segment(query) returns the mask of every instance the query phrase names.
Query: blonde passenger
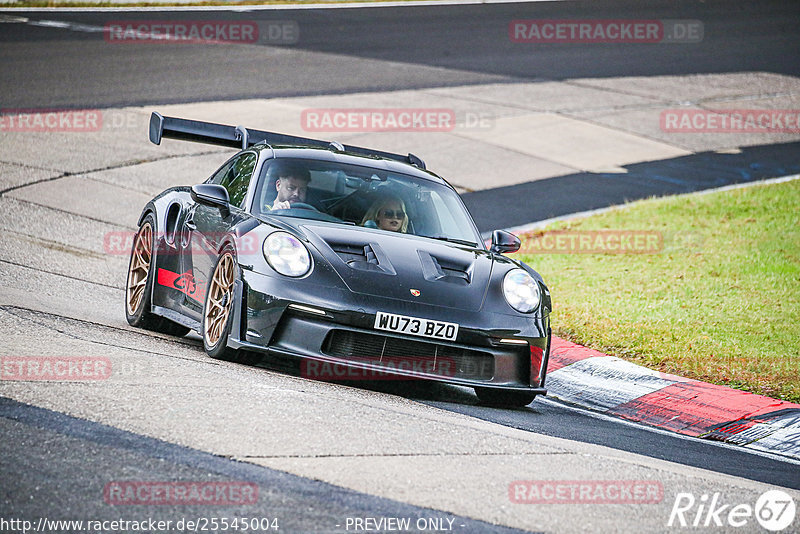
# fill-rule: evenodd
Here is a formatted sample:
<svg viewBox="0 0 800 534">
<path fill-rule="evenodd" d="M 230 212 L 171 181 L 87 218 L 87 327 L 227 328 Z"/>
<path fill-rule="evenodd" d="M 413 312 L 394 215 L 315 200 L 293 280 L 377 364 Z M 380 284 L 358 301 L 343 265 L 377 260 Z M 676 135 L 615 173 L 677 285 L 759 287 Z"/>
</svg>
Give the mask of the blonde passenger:
<svg viewBox="0 0 800 534">
<path fill-rule="evenodd" d="M 386 196 L 375 201 L 369 209 L 362 221 L 362 226 L 373 226 L 383 230 L 406 233 L 409 221 L 403 200 L 398 197 L 390 196 Z"/>
</svg>

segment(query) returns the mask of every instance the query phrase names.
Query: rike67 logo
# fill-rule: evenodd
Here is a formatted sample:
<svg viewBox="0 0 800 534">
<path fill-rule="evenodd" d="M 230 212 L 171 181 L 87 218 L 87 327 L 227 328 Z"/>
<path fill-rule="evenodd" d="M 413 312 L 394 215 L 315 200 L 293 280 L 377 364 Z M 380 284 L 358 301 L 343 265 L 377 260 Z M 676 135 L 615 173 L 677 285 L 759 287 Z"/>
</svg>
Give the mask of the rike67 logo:
<svg viewBox="0 0 800 534">
<path fill-rule="evenodd" d="M 747 503 L 737 504 L 725 503 L 718 492 L 712 495 L 704 494 L 697 498 L 691 493 L 678 492 L 667 523 L 668 527 L 678 526 L 683 527 L 731 527 L 738 528 L 751 526 L 754 516 L 759 525 L 769 531 L 776 532 L 783 531 L 793 524 L 796 513 L 796 506 L 792 497 L 782 490 L 770 490 L 760 495 L 753 506 Z"/>
</svg>

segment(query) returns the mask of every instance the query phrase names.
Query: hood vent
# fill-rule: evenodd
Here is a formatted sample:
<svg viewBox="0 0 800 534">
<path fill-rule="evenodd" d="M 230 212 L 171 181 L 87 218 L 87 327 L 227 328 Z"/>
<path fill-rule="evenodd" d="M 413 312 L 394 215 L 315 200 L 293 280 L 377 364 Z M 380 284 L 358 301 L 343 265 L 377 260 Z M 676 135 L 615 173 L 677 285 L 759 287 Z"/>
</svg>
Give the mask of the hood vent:
<svg viewBox="0 0 800 534">
<path fill-rule="evenodd" d="M 427 280 L 436 281 L 440 281 L 462 285 L 469 285 L 471 281 L 472 264 L 465 264 L 445 258 L 434 256 L 427 252 L 423 251 L 419 251 L 419 255 L 422 265 L 423 275 Z"/>
<path fill-rule="evenodd" d="M 388 272 L 383 267 L 380 262 L 374 248 L 371 244 L 359 245 L 340 243 L 329 243 L 334 252 L 351 268 L 369 271 Z"/>
</svg>

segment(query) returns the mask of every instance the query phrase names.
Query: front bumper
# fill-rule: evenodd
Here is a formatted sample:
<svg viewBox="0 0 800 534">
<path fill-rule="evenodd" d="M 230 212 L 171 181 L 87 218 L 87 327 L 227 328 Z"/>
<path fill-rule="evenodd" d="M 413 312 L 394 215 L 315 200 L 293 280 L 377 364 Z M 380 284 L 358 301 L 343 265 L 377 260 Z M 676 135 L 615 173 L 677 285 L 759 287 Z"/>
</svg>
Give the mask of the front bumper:
<svg viewBox="0 0 800 534">
<path fill-rule="evenodd" d="M 388 376 L 431 380 L 463 385 L 522 391 L 545 395 L 544 383 L 549 351 L 550 330 L 548 317 L 541 317 L 466 311 L 356 294 L 344 289 L 324 287 L 309 281 L 270 277 L 243 269 L 238 286 L 236 312 L 229 342 L 230 347 L 302 358 L 301 374 L 310 378 L 330 379 L 382 379 Z M 452 342 L 394 333 L 373 329 L 375 314 L 379 311 L 459 323 L 458 338 Z M 348 371 L 331 374 L 330 369 Z"/>
</svg>

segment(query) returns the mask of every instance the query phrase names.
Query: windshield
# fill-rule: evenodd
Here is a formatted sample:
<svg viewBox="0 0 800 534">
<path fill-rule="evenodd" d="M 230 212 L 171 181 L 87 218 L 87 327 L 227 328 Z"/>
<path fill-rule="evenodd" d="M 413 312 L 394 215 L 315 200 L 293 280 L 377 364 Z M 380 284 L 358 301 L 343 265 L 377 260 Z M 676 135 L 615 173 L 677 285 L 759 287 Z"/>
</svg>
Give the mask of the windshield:
<svg viewBox="0 0 800 534">
<path fill-rule="evenodd" d="M 482 248 L 482 243 L 468 214 L 455 191 L 444 185 L 411 176 L 372 168 L 326 161 L 278 158 L 266 162 L 259 177 L 252 210 L 255 215 L 265 215 L 307 218 L 363 227 L 381 231 L 397 232 L 445 240 Z"/>
</svg>

